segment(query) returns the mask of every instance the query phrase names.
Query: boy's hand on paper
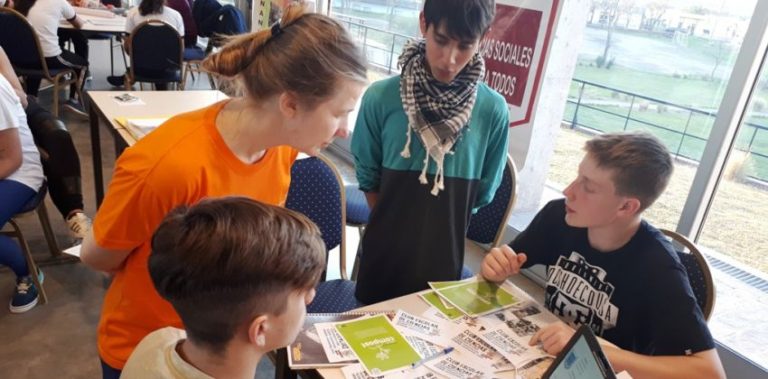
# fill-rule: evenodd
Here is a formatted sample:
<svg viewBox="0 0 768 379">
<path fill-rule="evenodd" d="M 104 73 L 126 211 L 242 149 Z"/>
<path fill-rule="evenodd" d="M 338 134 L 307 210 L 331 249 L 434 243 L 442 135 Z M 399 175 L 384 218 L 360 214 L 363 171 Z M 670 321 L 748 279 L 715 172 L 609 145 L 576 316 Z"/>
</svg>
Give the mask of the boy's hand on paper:
<svg viewBox="0 0 768 379">
<path fill-rule="evenodd" d="M 523 253 L 515 253 L 508 245 L 504 245 L 498 248 L 492 248 L 486 255 L 483 260 L 481 267 L 481 274 L 486 280 L 494 282 L 501 282 L 510 276 L 519 273 L 520 269 L 527 259 L 527 256 Z"/>
<path fill-rule="evenodd" d="M 575 330 L 561 321 L 558 321 L 540 329 L 531 339 L 528 344 L 532 346 L 541 343 L 543 348 L 548 354 L 555 355 L 560 353 L 575 333 Z"/>
</svg>

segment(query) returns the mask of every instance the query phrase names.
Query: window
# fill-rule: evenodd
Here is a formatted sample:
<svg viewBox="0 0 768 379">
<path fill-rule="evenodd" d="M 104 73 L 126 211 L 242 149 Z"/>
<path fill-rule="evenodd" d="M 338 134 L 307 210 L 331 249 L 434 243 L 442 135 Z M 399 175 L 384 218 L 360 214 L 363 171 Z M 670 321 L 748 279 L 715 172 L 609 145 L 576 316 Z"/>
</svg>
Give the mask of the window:
<svg viewBox="0 0 768 379">
<path fill-rule="evenodd" d="M 652 133 L 665 143 L 675 158 L 675 171 L 667 192 L 643 215 L 656 226 L 674 230 L 682 226 L 681 215 L 688 210 L 693 184 L 700 170 L 707 145 L 713 137 L 713 128 L 730 81 L 734 75 L 734 65 L 745 40 L 756 2 L 750 1 L 732 3 L 701 1 L 674 2 L 631 2 L 615 1 L 593 1 L 569 95 L 563 122 L 556 142 L 548 176 L 548 185 L 558 192 L 574 178 L 584 142 L 596 133 L 629 130 L 642 130 Z M 719 295 L 710 326 L 717 341 L 764 367 L 768 367 L 768 349 L 765 345 L 766 336 L 758 319 L 768 308 L 768 255 L 764 252 L 768 245 L 764 207 L 768 208 L 768 96 L 767 77 L 763 73 L 754 93 L 749 112 L 740 126 L 727 165 L 697 242 L 710 259 Z M 764 57 L 752 56 L 752 60 Z"/>
</svg>

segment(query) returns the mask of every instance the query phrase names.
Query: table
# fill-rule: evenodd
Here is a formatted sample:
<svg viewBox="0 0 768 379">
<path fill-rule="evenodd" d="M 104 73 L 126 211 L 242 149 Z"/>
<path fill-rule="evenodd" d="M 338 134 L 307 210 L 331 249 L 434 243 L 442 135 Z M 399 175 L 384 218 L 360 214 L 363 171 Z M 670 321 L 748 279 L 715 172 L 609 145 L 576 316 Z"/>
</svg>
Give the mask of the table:
<svg viewBox="0 0 768 379">
<path fill-rule="evenodd" d="M 359 310 L 382 311 L 387 311 L 401 309 L 415 315 L 420 315 L 430 307 L 414 293 L 379 303 L 360 308 Z M 544 289 L 523 275 L 514 275 L 509 279 L 512 283 L 530 296 L 534 302 L 541 303 L 536 299 L 543 299 L 544 295 Z M 320 377 L 328 379 L 345 379 L 339 368 L 326 368 L 315 370 L 306 370 L 309 377 Z M 498 373 L 494 376 L 501 378 L 515 378 L 514 371 Z M 552 315 L 554 321 L 556 317 Z"/>
<path fill-rule="evenodd" d="M 97 209 L 104 199 L 104 188 L 102 166 L 100 131 L 100 124 L 104 123 L 111 132 L 115 143 L 116 157 L 126 148 L 136 143 L 136 139 L 121 126 L 114 118 L 119 117 L 138 118 L 147 117 L 170 116 L 205 107 L 229 97 L 225 94 L 215 90 L 197 91 L 87 91 L 86 96 L 89 108 L 91 143 Z M 144 104 L 124 105 L 115 100 L 114 96 L 123 94 L 128 93 L 139 98 Z"/>
<path fill-rule="evenodd" d="M 108 18 L 82 14 L 78 14 L 78 17 L 82 19 L 84 22 L 80 30 L 86 32 L 105 33 L 117 35 L 126 33 L 126 17 L 122 16 L 117 16 L 113 18 Z M 61 20 L 59 26 L 60 28 L 69 29 L 74 29 L 74 26 L 65 20 Z"/>
<path fill-rule="evenodd" d="M 110 73 L 114 76 L 114 59 L 113 50 L 115 46 L 113 44 L 114 38 L 126 33 L 126 17 L 122 16 L 116 16 L 112 18 L 101 17 L 78 13 L 78 17 L 82 19 L 84 22 L 80 30 L 84 33 L 86 37 L 103 35 L 107 34 L 109 38 L 108 41 L 110 45 Z M 75 29 L 72 24 L 65 20 L 60 20 L 59 27 L 63 29 Z M 123 59 L 126 67 L 128 66 L 125 56 L 125 52 L 122 49 L 122 45 L 120 45 Z M 76 8 L 77 12 L 82 8 Z M 118 38 L 118 43 L 121 41 Z"/>
</svg>

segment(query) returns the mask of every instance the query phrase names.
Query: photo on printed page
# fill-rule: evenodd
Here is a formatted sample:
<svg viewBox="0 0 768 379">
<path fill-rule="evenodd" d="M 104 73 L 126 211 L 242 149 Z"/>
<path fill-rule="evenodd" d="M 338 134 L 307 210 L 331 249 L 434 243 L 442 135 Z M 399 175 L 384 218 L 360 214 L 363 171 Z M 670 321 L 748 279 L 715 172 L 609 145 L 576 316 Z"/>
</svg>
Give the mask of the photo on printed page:
<svg viewBox="0 0 768 379">
<path fill-rule="evenodd" d="M 512 286 L 506 282 L 498 284 L 475 277 L 469 280 L 461 281 L 457 281 L 456 285 L 433 289 L 439 296 L 449 302 L 468 316 L 473 317 L 481 316 L 487 314 L 516 305 L 522 302 L 522 298 L 512 293 L 519 292 Z"/>
</svg>

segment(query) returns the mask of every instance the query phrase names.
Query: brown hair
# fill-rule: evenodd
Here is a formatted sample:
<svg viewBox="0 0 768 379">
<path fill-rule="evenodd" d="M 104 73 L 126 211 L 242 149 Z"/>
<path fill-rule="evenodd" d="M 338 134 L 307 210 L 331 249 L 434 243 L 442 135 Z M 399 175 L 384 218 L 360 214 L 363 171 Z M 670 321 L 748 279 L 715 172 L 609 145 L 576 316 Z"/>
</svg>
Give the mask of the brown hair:
<svg viewBox="0 0 768 379">
<path fill-rule="evenodd" d="M 645 132 L 633 132 L 631 133 L 611 133 L 600 135 L 586 142 L 585 149 L 589 155 L 595 159 L 599 167 L 613 171 L 613 181 L 618 195 L 637 197 L 641 203 L 641 211 L 652 205 L 665 189 L 673 172 L 674 167 L 668 149 L 655 137 Z"/>
<path fill-rule="evenodd" d="M 32 6 L 34 6 L 36 2 L 36 0 L 15 0 L 13 5 L 13 9 L 25 16 L 25 17 L 28 16 L 28 13 Z"/>
<path fill-rule="evenodd" d="M 139 5 L 139 13 L 141 16 L 145 16 L 153 14 L 163 14 L 163 8 L 165 4 L 165 0 L 142 0 Z"/>
<path fill-rule="evenodd" d="M 162 297 L 170 302 L 182 320 L 190 340 L 207 348 L 214 354 L 222 354 L 238 330 L 258 315 L 267 314 L 278 315 L 285 311 L 290 292 L 314 288 L 325 266 L 325 246 L 316 225 L 299 213 L 287 209 L 260 203 L 244 197 L 225 197 L 216 199 L 204 199 L 195 205 L 176 208 L 167 215 L 154 234 L 149 262 L 149 273 L 156 289 Z"/>
<path fill-rule="evenodd" d="M 336 21 L 324 15 L 306 12 L 306 4 L 294 3 L 286 8 L 281 22 L 270 28 L 234 37 L 219 51 L 204 60 L 203 67 L 208 72 L 230 78 L 237 78 L 242 91 L 249 97 L 259 100 L 284 92 L 290 92 L 299 97 L 300 101 L 311 106 L 332 93 L 340 78 L 361 82 L 367 82 L 365 59 L 361 51 L 343 27 Z"/>
</svg>

